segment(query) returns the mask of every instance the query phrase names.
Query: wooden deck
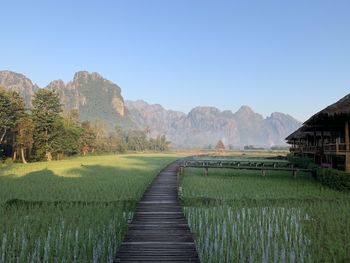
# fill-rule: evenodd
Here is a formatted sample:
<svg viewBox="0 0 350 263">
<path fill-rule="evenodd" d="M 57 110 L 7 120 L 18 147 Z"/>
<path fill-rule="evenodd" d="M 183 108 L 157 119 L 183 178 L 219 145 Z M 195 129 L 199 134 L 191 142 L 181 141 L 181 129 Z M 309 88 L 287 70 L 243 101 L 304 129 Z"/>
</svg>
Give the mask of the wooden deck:
<svg viewBox="0 0 350 263">
<path fill-rule="evenodd" d="M 114 262 L 200 262 L 194 241 L 178 199 L 177 184 L 177 173 L 181 162 L 179 161 L 173 163 L 160 172 L 153 182 L 145 192 L 143 197 L 138 205 L 127 233 L 119 250 L 116 258 Z"/>
</svg>

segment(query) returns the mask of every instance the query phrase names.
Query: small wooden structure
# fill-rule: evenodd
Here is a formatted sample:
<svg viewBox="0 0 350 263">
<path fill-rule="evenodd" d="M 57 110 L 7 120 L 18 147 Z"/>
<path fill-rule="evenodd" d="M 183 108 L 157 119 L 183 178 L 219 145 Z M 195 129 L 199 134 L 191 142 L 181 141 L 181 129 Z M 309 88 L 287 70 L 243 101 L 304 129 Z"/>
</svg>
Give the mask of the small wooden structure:
<svg viewBox="0 0 350 263">
<path fill-rule="evenodd" d="M 350 145 L 349 134 L 350 112 L 350 94 L 314 115 L 304 123 L 304 125 L 296 131 L 289 135 L 286 139 L 291 146 L 290 151 L 298 155 L 305 156 L 312 158 L 319 164 L 324 167 L 334 168 L 350 172 Z"/>
<path fill-rule="evenodd" d="M 224 151 L 225 150 L 225 146 L 222 140 L 219 140 L 216 145 L 215 148 L 217 151 Z"/>
</svg>

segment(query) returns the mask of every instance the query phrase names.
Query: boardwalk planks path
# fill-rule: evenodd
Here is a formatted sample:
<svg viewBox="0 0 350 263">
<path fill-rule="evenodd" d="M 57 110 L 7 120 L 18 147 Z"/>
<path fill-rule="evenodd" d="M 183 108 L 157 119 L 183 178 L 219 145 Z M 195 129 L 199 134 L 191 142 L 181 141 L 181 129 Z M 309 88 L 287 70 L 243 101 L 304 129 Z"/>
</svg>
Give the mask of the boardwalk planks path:
<svg viewBox="0 0 350 263">
<path fill-rule="evenodd" d="M 168 166 L 162 171 L 158 175 L 145 192 L 143 197 L 137 207 L 131 223 L 129 225 L 128 231 L 118 252 L 115 262 L 200 262 L 196 249 L 192 234 L 191 233 L 179 202 L 177 188 L 177 172 L 180 165 L 180 161 L 176 161 Z"/>
</svg>

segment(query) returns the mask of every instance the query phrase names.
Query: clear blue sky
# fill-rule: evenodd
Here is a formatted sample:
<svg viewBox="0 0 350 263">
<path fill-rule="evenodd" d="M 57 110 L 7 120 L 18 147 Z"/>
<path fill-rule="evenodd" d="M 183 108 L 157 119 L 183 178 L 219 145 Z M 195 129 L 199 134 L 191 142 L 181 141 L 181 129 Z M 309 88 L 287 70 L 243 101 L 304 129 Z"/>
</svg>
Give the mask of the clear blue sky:
<svg viewBox="0 0 350 263">
<path fill-rule="evenodd" d="M 275 111 L 287 113 L 302 121 L 319 110 L 350 92 L 350 1 L 328 0 L 275 0 L 237 1 L 171 0 L 80 1 L 76 0 L 42 1 L 11 0 L 1 2 L 0 70 L 7 69 L 22 73 L 43 88 L 53 79 L 71 80 L 77 70 L 96 71 L 119 85 L 125 99 L 143 99 L 151 103 L 159 103 L 168 108 L 188 112 L 193 106 L 215 106 L 222 110 L 227 109 L 235 111 L 244 103 L 265 116 Z"/>
</svg>

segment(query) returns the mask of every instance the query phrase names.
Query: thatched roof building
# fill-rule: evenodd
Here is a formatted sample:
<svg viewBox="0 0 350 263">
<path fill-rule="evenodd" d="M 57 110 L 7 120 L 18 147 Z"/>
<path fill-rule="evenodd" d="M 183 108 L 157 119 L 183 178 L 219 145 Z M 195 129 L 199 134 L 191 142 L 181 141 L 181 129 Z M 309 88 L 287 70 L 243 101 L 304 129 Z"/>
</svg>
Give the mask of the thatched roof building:
<svg viewBox="0 0 350 263">
<path fill-rule="evenodd" d="M 350 117 L 350 94 L 349 94 L 344 97 L 335 103 L 329 106 L 317 113 L 307 120 L 304 124 L 311 125 L 319 124 L 329 120 L 338 118 L 342 119 Z"/>
<path fill-rule="evenodd" d="M 350 93 L 337 102 L 327 107 L 314 115 L 305 122 L 303 126 L 291 134 L 286 138 L 287 142 L 292 145 L 291 152 L 298 154 L 306 155 L 314 158 L 316 162 L 323 166 L 331 167 L 345 170 L 350 172 L 350 141 L 349 134 L 350 112 Z"/>
</svg>

